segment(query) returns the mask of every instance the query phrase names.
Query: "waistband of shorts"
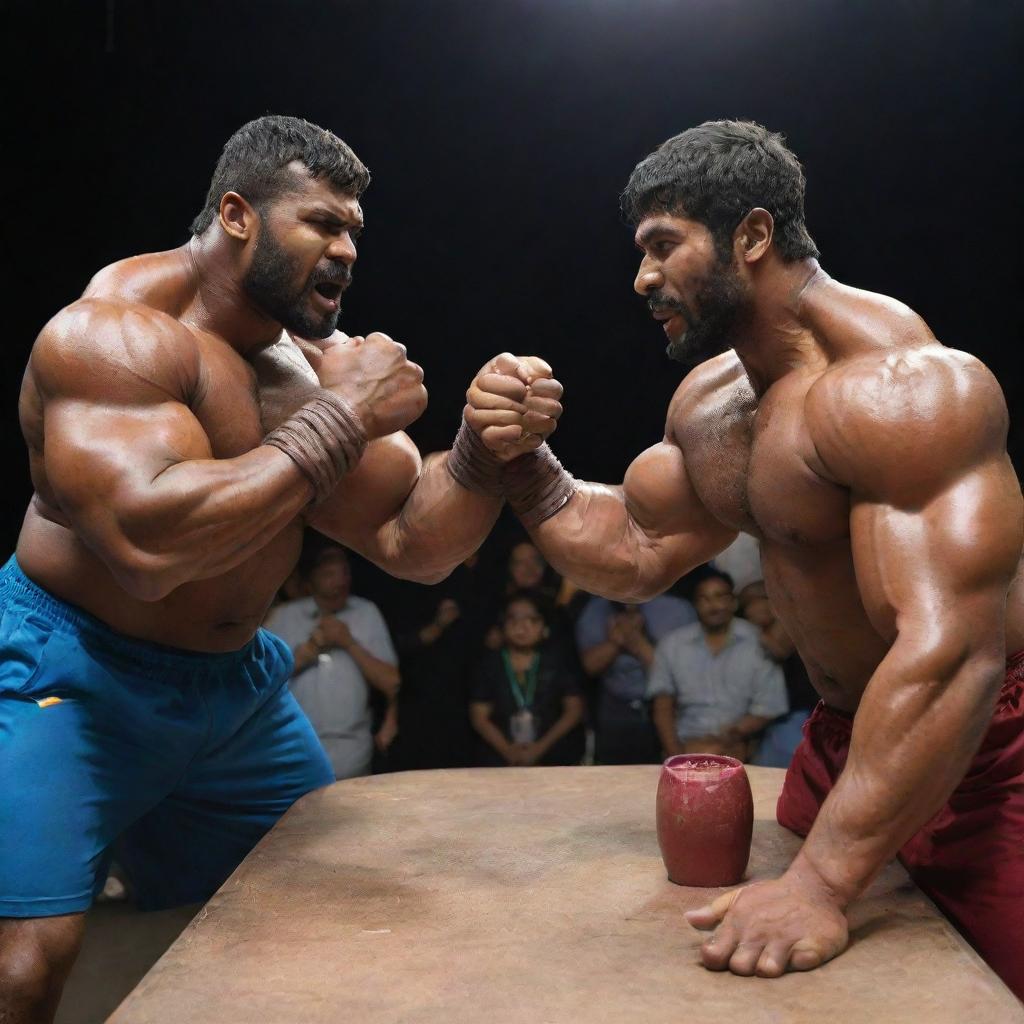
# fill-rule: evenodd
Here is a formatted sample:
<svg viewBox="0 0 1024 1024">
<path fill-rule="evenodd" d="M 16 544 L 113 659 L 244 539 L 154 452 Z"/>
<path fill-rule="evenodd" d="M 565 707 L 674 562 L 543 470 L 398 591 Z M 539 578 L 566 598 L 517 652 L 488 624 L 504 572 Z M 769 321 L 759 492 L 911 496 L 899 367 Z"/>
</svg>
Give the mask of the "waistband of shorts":
<svg viewBox="0 0 1024 1024">
<path fill-rule="evenodd" d="M 252 656 L 256 636 L 239 650 L 213 653 L 187 650 L 140 639 L 118 632 L 99 619 L 76 606 L 61 600 L 27 577 L 13 554 L 0 570 L 0 605 L 14 601 L 44 617 L 56 630 L 74 632 L 110 652 L 154 670 L 194 670 L 200 666 L 227 667 L 241 663 Z"/>
</svg>

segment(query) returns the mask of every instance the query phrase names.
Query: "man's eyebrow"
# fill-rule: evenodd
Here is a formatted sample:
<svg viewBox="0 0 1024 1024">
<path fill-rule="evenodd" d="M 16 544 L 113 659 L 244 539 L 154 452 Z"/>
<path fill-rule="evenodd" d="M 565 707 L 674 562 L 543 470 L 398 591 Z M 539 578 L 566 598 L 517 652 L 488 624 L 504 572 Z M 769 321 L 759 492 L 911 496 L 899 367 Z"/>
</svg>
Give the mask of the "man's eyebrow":
<svg viewBox="0 0 1024 1024">
<path fill-rule="evenodd" d="M 656 222 L 643 230 L 635 237 L 634 244 L 639 248 L 644 248 L 657 236 L 673 234 L 677 233 L 674 228 L 663 222 Z"/>
<path fill-rule="evenodd" d="M 350 220 L 329 209 L 322 207 L 315 207 L 311 212 L 311 216 L 322 218 L 327 221 L 336 226 L 356 228 L 361 229 L 363 226 L 363 221 L 361 217 L 354 217 Z"/>
</svg>

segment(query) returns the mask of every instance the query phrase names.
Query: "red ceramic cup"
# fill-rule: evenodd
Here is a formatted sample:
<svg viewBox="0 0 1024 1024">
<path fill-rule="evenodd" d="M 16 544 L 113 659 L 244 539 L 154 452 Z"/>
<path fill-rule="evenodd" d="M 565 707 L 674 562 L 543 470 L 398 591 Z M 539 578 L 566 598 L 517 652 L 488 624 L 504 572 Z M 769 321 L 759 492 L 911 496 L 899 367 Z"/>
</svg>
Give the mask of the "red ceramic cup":
<svg viewBox="0 0 1024 1024">
<path fill-rule="evenodd" d="M 753 825 L 753 803 L 751 789 L 742 763 L 734 758 L 716 755 L 687 754 L 671 757 L 664 762 L 657 791 L 657 831 L 659 844 L 669 879 L 676 884 L 705 887 L 729 886 L 740 881 L 748 863 Z"/>
</svg>

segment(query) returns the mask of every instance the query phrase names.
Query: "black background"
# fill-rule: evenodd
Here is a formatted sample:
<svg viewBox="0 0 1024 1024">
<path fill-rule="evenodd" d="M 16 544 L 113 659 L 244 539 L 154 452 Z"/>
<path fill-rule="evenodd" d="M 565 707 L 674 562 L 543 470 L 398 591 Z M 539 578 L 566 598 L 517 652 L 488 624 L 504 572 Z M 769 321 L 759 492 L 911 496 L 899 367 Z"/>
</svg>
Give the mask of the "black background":
<svg viewBox="0 0 1024 1024">
<path fill-rule="evenodd" d="M 566 387 L 565 415 L 554 445 L 576 476 L 617 482 L 632 456 L 661 437 L 666 405 L 683 371 L 663 356 L 664 338 L 631 290 L 637 259 L 616 200 L 634 163 L 667 137 L 708 118 L 749 117 L 785 134 L 808 172 L 807 219 L 827 271 L 849 284 L 890 294 L 919 310 L 943 342 L 980 355 L 999 376 L 1012 410 L 1011 453 L 1020 465 L 1022 174 L 1022 6 L 1015 2 L 854 2 L 850 0 L 333 0 L 256 3 L 81 0 L 73 3 L 4 4 L 4 218 L 5 297 L 3 431 L 6 474 L 2 547 L 10 550 L 31 488 L 14 406 L 31 341 L 48 318 L 79 294 L 94 271 L 114 259 L 182 244 L 224 140 L 242 122 L 268 112 L 302 115 L 348 140 L 375 179 L 363 200 L 368 225 L 341 325 L 352 334 L 380 329 L 405 342 L 426 371 L 431 407 L 411 432 L 424 451 L 447 447 L 457 425 L 465 388 L 480 364 L 500 350 L 544 355 Z"/>
</svg>

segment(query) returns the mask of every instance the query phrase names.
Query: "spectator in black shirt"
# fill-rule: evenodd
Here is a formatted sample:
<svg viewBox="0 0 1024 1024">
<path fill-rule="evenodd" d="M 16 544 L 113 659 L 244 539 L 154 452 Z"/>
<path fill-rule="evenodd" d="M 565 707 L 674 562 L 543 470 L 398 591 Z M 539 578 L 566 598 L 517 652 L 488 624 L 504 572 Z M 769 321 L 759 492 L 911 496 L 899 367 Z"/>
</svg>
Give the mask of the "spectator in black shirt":
<svg viewBox="0 0 1024 1024">
<path fill-rule="evenodd" d="M 487 652 L 478 669 L 469 718 L 481 741 L 480 763 L 486 766 L 578 764 L 583 752 L 583 731 L 584 703 L 577 674 L 557 650 L 543 645 L 548 633 L 548 612 L 538 595 L 526 591 L 510 595 L 502 610 L 502 649 Z"/>
</svg>

